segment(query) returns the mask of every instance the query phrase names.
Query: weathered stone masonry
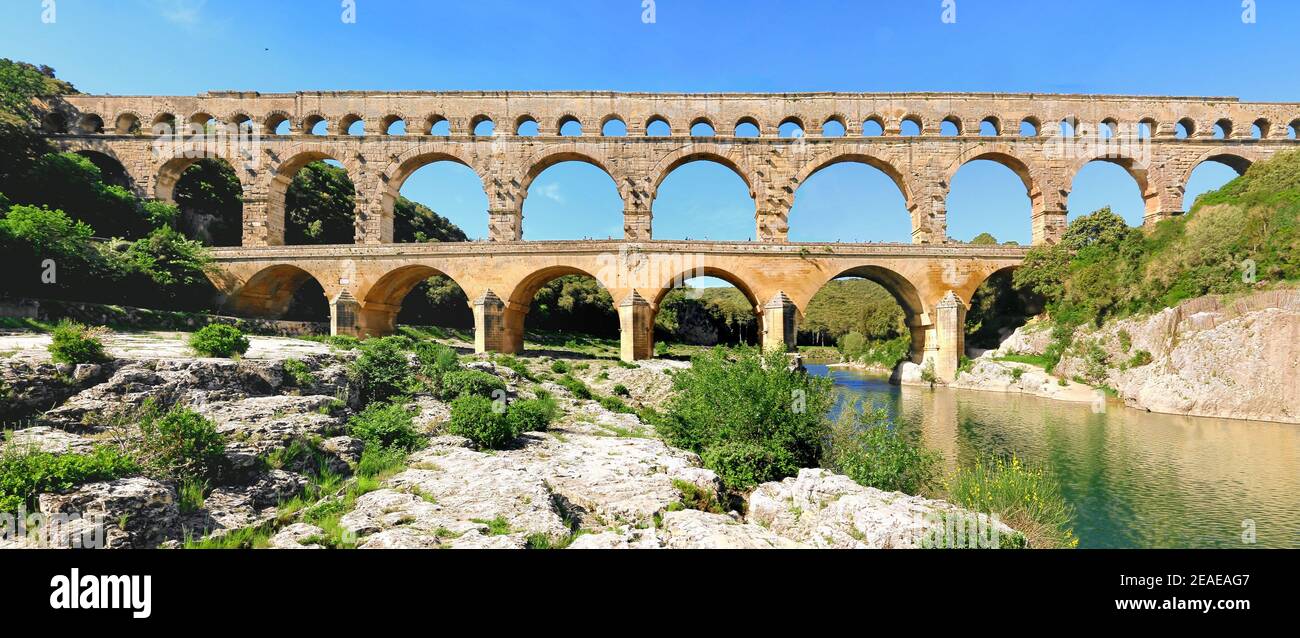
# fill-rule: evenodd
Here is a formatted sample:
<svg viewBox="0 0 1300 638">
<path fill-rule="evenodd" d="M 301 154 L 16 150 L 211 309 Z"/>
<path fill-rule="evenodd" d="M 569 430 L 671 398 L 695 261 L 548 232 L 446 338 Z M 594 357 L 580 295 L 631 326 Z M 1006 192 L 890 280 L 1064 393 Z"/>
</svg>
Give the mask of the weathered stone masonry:
<svg viewBox="0 0 1300 638">
<path fill-rule="evenodd" d="M 1073 176 L 1090 160 L 1112 161 L 1133 175 L 1146 202 L 1148 224 L 1184 211 L 1184 187 L 1193 169 L 1206 160 L 1222 161 L 1238 171 L 1281 150 L 1299 147 L 1287 130 L 1300 125 L 1300 104 L 1246 103 L 1230 98 L 999 94 L 657 94 L 593 92 L 334 92 L 275 94 L 220 92 L 191 97 L 68 96 L 65 109 L 47 120 L 48 134 L 63 149 L 104 154 L 121 163 L 140 194 L 169 201 L 180 174 L 200 157 L 219 156 L 236 169 L 244 189 L 244 248 L 217 250 L 231 306 L 254 315 L 283 313 L 293 290 L 312 276 L 330 297 L 337 332 L 380 334 L 390 331 L 403 297 L 422 277 L 443 272 L 461 284 L 475 310 L 479 350 L 518 351 L 531 294 L 553 277 L 579 272 L 593 275 L 614 294 L 624 335 L 623 358 L 634 359 L 653 354 L 653 316 L 671 283 L 663 277 L 630 285 L 639 269 L 688 260 L 735 283 L 751 297 L 769 345 L 791 344 L 802 309 L 824 282 L 847 273 L 871 277 L 891 289 L 907 311 L 919 359 L 933 360 L 940 377 L 955 369 L 961 342 L 959 320 L 979 283 L 995 271 L 1018 264 L 1025 249 L 955 245 L 947 239 L 946 202 L 951 178 L 965 163 L 983 158 L 1006 165 L 1022 179 L 1032 204 L 1033 242 L 1055 242 L 1063 231 Z M 788 217 L 797 187 L 818 171 L 839 162 L 861 162 L 882 170 L 898 185 L 911 212 L 914 246 L 789 244 Z M 654 242 L 652 205 L 660 184 L 675 168 L 696 160 L 717 161 L 739 174 L 755 198 L 755 243 Z M 624 201 L 623 242 L 522 242 L 523 204 L 532 180 L 555 163 L 575 160 L 594 164 L 612 176 Z M 404 181 L 423 165 L 444 160 L 465 164 L 477 173 L 489 198 L 489 243 L 438 247 L 393 245 L 393 205 Z M 357 246 L 280 248 L 284 241 L 284 195 L 298 168 L 324 158 L 342 163 L 357 189 Z M 214 144 L 214 136 L 187 138 L 172 133 L 225 122 L 254 137 L 252 144 Z M 604 124 L 616 118 L 626 125 L 627 136 L 602 136 Z M 779 137 L 778 129 L 789 122 L 807 132 L 802 138 Z M 702 122 L 717 131 L 712 137 L 691 137 L 689 131 Z M 732 135 L 740 123 L 757 127 L 758 138 Z M 582 137 L 559 135 L 568 121 L 582 125 Z M 667 137 L 646 135 L 657 120 L 670 128 Z M 538 136 L 517 135 L 520 124 L 537 122 Z M 844 128 L 843 136 L 822 135 L 831 121 Z M 343 135 L 356 122 L 364 123 L 365 135 Z M 882 136 L 863 136 L 868 123 L 881 126 Z M 490 120 L 493 135 L 474 135 L 475 129 Z M 904 122 L 917 126 L 920 135 L 903 136 Z M 387 134 L 400 120 L 405 134 Z M 309 134 L 322 121 L 326 135 Z M 941 134 L 946 121 L 957 135 Z M 289 135 L 274 134 L 287 121 Z"/>
</svg>

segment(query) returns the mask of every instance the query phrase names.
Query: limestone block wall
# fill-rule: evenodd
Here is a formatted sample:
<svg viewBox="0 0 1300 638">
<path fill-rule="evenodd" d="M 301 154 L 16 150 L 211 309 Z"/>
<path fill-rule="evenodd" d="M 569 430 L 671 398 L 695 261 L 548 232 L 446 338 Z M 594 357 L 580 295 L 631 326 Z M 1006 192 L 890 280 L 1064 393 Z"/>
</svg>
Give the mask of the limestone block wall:
<svg viewBox="0 0 1300 638">
<path fill-rule="evenodd" d="M 1067 203 L 1075 174 L 1088 162 L 1101 159 L 1122 166 L 1135 180 L 1147 204 L 1146 219 L 1151 223 L 1184 211 L 1183 192 L 1191 171 L 1203 161 L 1221 161 L 1240 171 L 1278 151 L 1300 147 L 1292 137 L 1300 122 L 1300 103 L 1244 103 L 1235 98 L 948 93 L 669 94 L 589 92 L 305 92 L 290 94 L 211 92 L 196 96 L 68 96 L 61 111 L 47 121 L 47 134 L 66 150 L 100 153 L 121 163 L 141 194 L 167 200 L 184 169 L 202 157 L 220 158 L 234 167 L 245 189 L 244 245 L 278 245 L 284 242 L 284 195 L 293 174 L 308 162 L 333 158 L 345 167 L 357 190 L 356 243 L 383 244 L 393 240 L 392 208 L 403 182 L 418 168 L 436 161 L 456 161 L 476 171 L 487 195 L 490 240 L 516 241 L 522 238 L 524 202 L 533 179 L 552 165 L 579 160 L 601 168 L 612 177 L 624 202 L 624 240 L 653 240 L 653 202 L 666 176 L 685 163 L 709 159 L 732 169 L 745 181 L 755 202 L 755 239 L 773 244 L 786 242 L 795 191 L 816 172 L 839 162 L 861 162 L 880 169 L 897 184 L 911 212 L 914 244 L 948 243 L 946 201 L 953 175 L 967 162 L 984 159 L 1004 164 L 1020 177 L 1032 204 L 1031 224 L 1035 243 L 1054 242 L 1064 230 Z M 568 121 L 581 126 L 581 137 L 559 135 Z M 736 136 L 742 123 L 757 127 L 758 137 Z M 537 122 L 538 136 L 519 135 L 521 124 Z M 618 121 L 627 134 L 606 136 L 606 126 Z M 782 126 L 801 129 L 799 137 L 781 137 Z M 649 135 L 655 122 L 662 122 L 666 135 Z M 699 125 L 708 125 L 712 135 L 693 135 Z M 883 135 L 866 136 L 866 128 L 879 126 Z M 347 134 L 359 123 L 365 135 Z"/>
</svg>

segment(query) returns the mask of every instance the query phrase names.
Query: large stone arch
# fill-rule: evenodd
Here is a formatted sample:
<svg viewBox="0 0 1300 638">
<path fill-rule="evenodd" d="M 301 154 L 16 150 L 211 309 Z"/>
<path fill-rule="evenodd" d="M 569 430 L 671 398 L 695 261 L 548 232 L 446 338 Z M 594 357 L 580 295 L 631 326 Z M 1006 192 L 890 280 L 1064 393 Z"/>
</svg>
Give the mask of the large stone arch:
<svg viewBox="0 0 1300 638">
<path fill-rule="evenodd" d="M 812 296 L 803 301 L 805 308 L 814 296 L 833 280 L 849 277 L 866 279 L 877 283 L 890 294 L 904 311 L 906 325 L 911 334 L 912 360 L 919 364 L 924 357 L 928 346 L 932 351 L 936 344 L 932 343 L 934 330 L 931 304 L 935 301 L 926 299 L 921 287 L 916 284 L 906 275 L 892 268 L 872 263 L 864 263 L 845 267 L 839 267 L 826 272 L 827 276 L 818 283 Z M 964 299 L 969 304 L 969 296 Z"/>
<path fill-rule="evenodd" d="M 329 279 L 300 265 L 294 264 L 277 264 L 258 270 L 241 283 L 226 281 L 217 283 L 219 287 L 229 290 L 224 306 L 225 310 L 239 316 L 247 316 L 265 318 L 279 318 L 287 312 L 297 290 L 310 280 L 315 280 L 324 289 L 327 303 L 330 295 Z"/>
<path fill-rule="evenodd" d="M 392 334 L 396 329 L 396 320 L 406 297 L 422 282 L 432 277 L 440 275 L 447 277 L 457 284 L 470 300 L 474 298 L 473 290 L 464 287 L 461 282 L 467 280 L 467 273 L 457 271 L 453 268 L 437 267 L 421 262 L 397 267 L 384 273 L 359 293 L 362 316 L 358 322 L 361 332 L 372 334 Z"/>
<path fill-rule="evenodd" d="M 617 165 L 597 144 L 573 143 L 549 146 L 528 158 L 524 163 L 518 180 L 519 186 L 520 209 L 522 210 L 522 202 L 526 197 L 533 181 L 549 168 L 564 162 L 582 162 L 596 167 L 606 173 L 614 183 L 626 208 L 628 204 L 630 185 L 620 177 Z"/>
<path fill-rule="evenodd" d="M 491 204 L 492 194 L 486 171 L 479 163 L 474 155 L 465 151 L 464 145 L 441 142 L 422 144 L 406 151 L 394 158 L 379 175 L 378 184 L 378 199 L 382 225 L 390 229 L 393 225 L 394 209 L 403 185 L 415 172 L 428 165 L 439 162 L 448 161 L 468 167 L 478 177 Z"/>
<path fill-rule="evenodd" d="M 496 351 L 508 353 L 523 352 L 525 324 L 533 299 L 543 286 L 557 278 L 570 275 L 580 275 L 593 278 L 614 297 L 616 293 L 611 281 L 602 280 L 602 275 L 617 275 L 600 271 L 594 272 L 583 265 L 558 262 L 528 272 L 512 285 L 507 283 L 508 296 L 503 299 L 489 288 L 471 300 L 475 317 L 476 351 Z M 613 298 L 616 308 L 620 299 Z"/>
<path fill-rule="evenodd" d="M 1069 194 L 1073 192 L 1075 179 L 1085 166 L 1094 162 L 1103 162 L 1119 166 L 1135 181 L 1144 202 L 1145 218 L 1149 219 L 1158 213 L 1161 207 L 1161 201 L 1158 188 L 1154 185 L 1149 165 L 1134 157 L 1107 151 L 1103 151 L 1092 156 L 1079 158 L 1068 167 L 1062 192 L 1062 197 L 1068 200 Z"/>
<path fill-rule="evenodd" d="M 993 161 L 1009 169 L 1022 181 L 1031 204 L 1031 222 L 1034 244 L 1053 243 L 1058 240 L 1066 225 L 1066 215 L 1063 196 L 1050 197 L 1044 186 L 1048 181 L 1037 164 L 1020 157 L 1014 144 L 999 142 L 988 142 L 975 145 L 963 151 L 952 161 L 944 171 L 943 189 L 940 197 L 935 198 L 932 224 L 935 235 L 947 242 L 947 201 L 953 179 L 959 170 L 968 163 L 979 160 Z"/>
<path fill-rule="evenodd" d="M 762 240 L 784 241 L 786 234 L 786 218 L 789 208 L 788 204 L 783 206 L 769 200 L 767 186 L 762 180 L 759 173 L 752 168 L 740 153 L 713 143 L 689 143 L 660 159 L 649 173 L 648 180 L 633 196 L 644 206 L 644 214 L 651 220 L 653 215 L 653 203 L 657 197 L 659 188 L 671 173 L 686 164 L 699 161 L 710 161 L 724 166 L 739 176 L 745 184 L 755 204 L 755 217 L 758 237 Z"/>
<path fill-rule="evenodd" d="M 270 245 L 284 245 L 286 224 L 286 195 L 294 177 L 300 169 L 313 162 L 331 160 L 341 163 L 354 187 L 357 200 L 357 208 L 361 209 L 365 183 L 359 176 L 359 171 L 354 158 L 347 155 L 348 146 L 341 144 L 331 144 L 314 142 L 292 146 L 276 157 L 268 172 L 270 179 L 267 189 L 265 220 L 266 232 L 266 243 Z M 357 243 L 362 243 L 363 228 L 359 210 L 354 210 L 354 221 L 357 231 Z M 246 224 L 249 216 L 245 214 Z"/>
<path fill-rule="evenodd" d="M 185 171 L 196 163 L 204 159 L 213 159 L 222 161 L 231 169 L 240 180 L 245 192 L 249 191 L 249 171 L 239 169 L 246 163 L 245 159 L 236 157 L 226 153 L 214 152 L 210 149 L 182 149 L 159 163 L 153 183 L 153 198 L 175 204 L 174 195 L 175 189 Z M 195 144 L 202 144 L 199 139 Z"/>
<path fill-rule="evenodd" d="M 107 166 L 113 172 L 120 172 L 117 178 L 121 182 L 116 182 L 112 176 L 105 174 L 104 179 L 111 184 L 116 183 L 139 195 L 145 195 L 150 176 L 141 174 L 138 165 L 127 164 L 111 144 L 95 141 L 84 141 L 73 138 L 67 141 L 62 141 L 58 146 L 61 151 L 74 153 L 87 157 L 104 173 Z"/>
<path fill-rule="evenodd" d="M 806 161 L 799 168 L 794 180 L 792 197 L 797 197 L 798 191 L 808 180 L 821 171 L 837 164 L 851 163 L 865 165 L 880 171 L 890 178 L 900 190 L 911 219 L 914 238 L 929 230 L 926 220 L 919 213 L 917 188 L 911 183 L 911 179 L 888 160 L 877 154 L 868 152 L 864 149 L 856 148 L 838 152 L 833 152 L 829 155 L 823 154 Z"/>
</svg>

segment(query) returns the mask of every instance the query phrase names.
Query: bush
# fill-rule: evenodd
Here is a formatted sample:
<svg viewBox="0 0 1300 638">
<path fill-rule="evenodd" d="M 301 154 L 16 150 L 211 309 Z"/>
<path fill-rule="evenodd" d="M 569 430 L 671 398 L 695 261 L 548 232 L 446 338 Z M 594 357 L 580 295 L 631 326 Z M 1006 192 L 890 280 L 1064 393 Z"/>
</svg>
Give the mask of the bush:
<svg viewBox="0 0 1300 638">
<path fill-rule="evenodd" d="M 551 368 L 552 371 L 558 374 L 565 374 L 569 372 L 570 368 L 569 364 L 561 360 L 557 360 L 552 363 Z"/>
<path fill-rule="evenodd" d="M 831 430 L 830 442 L 823 463 L 826 468 L 849 477 L 859 484 L 887 491 L 896 491 L 915 495 L 930 487 L 936 478 L 939 458 L 936 454 L 909 440 L 892 426 L 884 409 L 859 412 L 857 405 L 847 405 L 842 409 Z"/>
<path fill-rule="evenodd" d="M 164 412 L 151 405 L 147 405 L 138 416 L 139 437 L 126 441 L 130 452 L 147 476 L 161 481 L 180 482 L 208 479 L 216 476 L 225 463 L 225 439 L 217 430 L 216 424 L 189 409 L 175 408 Z"/>
<path fill-rule="evenodd" d="M 997 514 L 1004 523 L 1026 535 L 1031 547 L 1048 548 L 1077 548 L 1078 541 L 1071 528 L 1073 512 L 1062 496 L 1059 483 L 1042 469 L 1024 466 L 1014 455 L 1010 460 L 983 460 L 970 467 L 959 470 L 950 481 L 948 490 L 954 502 L 975 512 Z"/>
<path fill-rule="evenodd" d="M 496 392 L 504 393 L 507 387 L 504 381 L 493 375 L 479 370 L 463 370 L 448 373 L 443 376 L 439 395 L 445 400 L 470 395 L 488 398 L 497 398 Z"/>
<path fill-rule="evenodd" d="M 517 401 L 508 407 L 507 416 L 513 430 L 517 433 L 546 431 L 558 412 L 558 407 L 554 399 L 548 397 Z"/>
<path fill-rule="evenodd" d="M 616 384 L 612 389 L 613 393 L 617 396 L 624 397 L 630 397 L 631 395 L 630 391 L 625 385 L 621 384 Z"/>
<path fill-rule="evenodd" d="M 0 513 L 14 513 L 24 506 L 30 511 L 36 509 L 36 496 L 42 493 L 65 491 L 86 483 L 112 480 L 138 474 L 141 469 L 131 458 L 119 450 L 108 447 L 99 447 L 87 454 L 55 454 L 34 450 L 6 449 L 0 452 Z"/>
<path fill-rule="evenodd" d="M 411 371 L 408 359 L 402 347 L 402 340 L 392 337 L 377 339 L 369 339 L 361 344 L 361 355 L 350 365 L 349 378 L 358 386 L 362 408 L 373 403 L 386 402 L 395 397 L 410 393 L 416 386 L 416 380 Z"/>
<path fill-rule="evenodd" d="M 594 395 L 588 386 L 582 381 L 571 375 L 566 375 L 557 380 L 557 383 L 571 392 L 578 400 L 588 400 L 592 399 Z"/>
<path fill-rule="evenodd" d="M 100 328 L 89 328 L 79 323 L 63 319 L 52 331 L 52 341 L 48 348 L 51 358 L 58 363 L 80 364 L 85 363 L 101 363 L 110 359 L 105 353 L 100 339 L 107 330 Z"/>
<path fill-rule="evenodd" d="M 424 439 L 414 427 L 411 413 L 401 404 L 382 404 L 376 403 L 368 406 L 359 414 L 352 417 L 349 422 L 351 435 L 370 445 L 388 448 L 396 448 L 408 451 L 416 449 L 424 443 Z"/>
<path fill-rule="evenodd" d="M 699 453 L 708 467 L 719 473 L 727 489 L 745 490 L 760 482 L 776 480 L 795 474 L 802 467 L 818 467 L 828 432 L 825 415 L 833 403 L 832 383 L 829 379 L 789 371 L 785 354 L 745 349 L 729 352 L 718 348 L 694 359 L 692 367 L 673 375 L 675 393 L 656 428 L 670 444 Z"/>
<path fill-rule="evenodd" d="M 499 408 L 497 402 L 478 395 L 465 394 L 451 402 L 451 415 L 448 425 L 448 432 L 455 435 L 466 437 L 482 448 L 489 449 L 501 449 L 513 441 L 520 433 L 505 411 Z"/>
<path fill-rule="evenodd" d="M 251 345 L 248 339 L 237 327 L 221 324 L 211 324 L 200 329 L 189 338 L 189 346 L 203 356 L 229 358 L 246 353 Z"/>
<path fill-rule="evenodd" d="M 704 448 L 701 458 L 705 466 L 715 471 L 726 488 L 733 490 L 746 490 L 762 483 L 776 480 L 796 474 L 800 466 L 786 449 L 780 446 L 768 445 L 745 441 L 726 441 Z"/>
<path fill-rule="evenodd" d="M 285 374 L 294 386 L 301 388 L 308 388 L 314 385 L 315 379 L 308 367 L 303 361 L 295 359 L 289 359 L 282 362 L 282 367 Z"/>
<path fill-rule="evenodd" d="M 415 346 L 415 352 L 420 365 L 420 372 L 428 381 L 431 390 L 436 393 L 440 392 L 441 382 L 444 375 L 460 370 L 459 358 L 454 350 L 446 346 L 430 341 L 422 341 Z"/>
</svg>

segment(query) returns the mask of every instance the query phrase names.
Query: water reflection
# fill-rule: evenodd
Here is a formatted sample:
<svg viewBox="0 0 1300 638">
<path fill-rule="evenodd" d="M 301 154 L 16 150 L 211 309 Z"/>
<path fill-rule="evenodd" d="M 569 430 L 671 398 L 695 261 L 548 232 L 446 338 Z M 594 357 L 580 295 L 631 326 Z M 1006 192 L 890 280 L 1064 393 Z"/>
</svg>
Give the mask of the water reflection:
<svg viewBox="0 0 1300 638">
<path fill-rule="evenodd" d="M 1076 532 L 1083 547 L 1251 547 L 1242 541 L 1243 522 L 1254 520 L 1258 547 L 1300 547 L 1300 427 L 1294 425 L 1163 415 L 1134 410 L 1112 400 L 1104 413 L 1095 413 L 1090 404 L 1065 403 L 1021 395 L 890 386 L 885 378 L 826 366 L 809 366 L 811 373 L 832 376 L 841 395 L 837 410 L 851 397 L 883 407 L 902 428 L 919 432 L 926 445 L 943 454 L 947 472 L 987 455 L 1014 455 L 1054 472 L 1076 513 Z"/>
</svg>

